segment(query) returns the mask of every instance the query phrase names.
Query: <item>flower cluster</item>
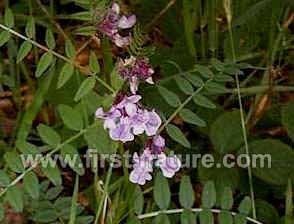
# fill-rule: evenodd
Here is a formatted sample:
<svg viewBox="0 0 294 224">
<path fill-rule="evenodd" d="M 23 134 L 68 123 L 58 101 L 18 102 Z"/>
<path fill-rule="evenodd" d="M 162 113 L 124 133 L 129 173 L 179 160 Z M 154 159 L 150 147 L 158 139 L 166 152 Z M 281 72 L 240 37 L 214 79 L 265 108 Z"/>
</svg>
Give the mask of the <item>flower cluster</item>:
<svg viewBox="0 0 294 224">
<path fill-rule="evenodd" d="M 132 183 L 136 183 L 140 185 L 144 185 L 148 181 L 152 179 L 153 165 L 154 165 L 160 168 L 162 172 L 165 177 L 170 178 L 174 176 L 176 172 L 181 168 L 181 162 L 175 155 L 171 156 L 167 156 L 164 152 L 165 146 L 165 141 L 160 135 L 153 137 L 150 145 L 145 147 L 143 154 L 139 157 L 137 153 L 134 154 L 133 159 L 134 164 L 133 167 L 134 168 L 131 172 L 129 178 Z"/>
<path fill-rule="evenodd" d="M 157 131 L 161 124 L 161 120 L 158 114 L 153 110 L 150 111 L 146 109 L 142 108 L 139 102 L 142 97 L 139 95 L 133 95 L 131 96 L 126 96 L 118 103 L 112 106 L 108 112 L 104 112 L 102 108 L 98 108 L 96 112 L 96 117 L 104 120 L 104 128 L 109 130 L 110 137 L 114 140 L 125 142 L 132 141 L 134 140 L 134 136 L 142 134 L 145 132 L 147 136 L 151 136 L 155 135 Z"/>
<path fill-rule="evenodd" d="M 130 85 L 130 89 L 133 94 L 137 93 L 139 83 L 140 81 L 144 81 L 150 84 L 154 84 L 152 77 L 154 71 L 149 62 L 148 58 L 147 58 L 142 57 L 136 58 L 132 56 L 130 58 L 123 60 L 121 59 L 118 64 L 118 71 L 121 76 L 125 79 L 129 81 Z"/>
<path fill-rule="evenodd" d="M 113 3 L 111 8 L 107 11 L 102 21 L 99 23 L 98 28 L 101 32 L 107 36 L 119 47 L 123 47 L 129 45 L 129 44 L 131 40 L 131 36 L 129 32 L 126 36 L 121 36 L 120 31 L 131 28 L 135 25 L 136 21 L 136 17 L 135 15 L 125 16 L 121 16 L 120 13 L 120 8 L 118 4 L 117 3 Z"/>
<path fill-rule="evenodd" d="M 140 82 L 146 82 L 150 84 L 154 84 L 152 77 L 154 71 L 147 57 L 138 57 L 130 56 L 129 58 L 123 59 L 119 59 L 117 70 L 121 77 L 129 82 L 131 94 L 133 95 L 120 97 L 111 107 L 109 111 L 105 112 L 102 108 L 98 108 L 95 114 L 97 118 L 104 120 L 104 129 L 108 130 L 111 138 L 116 141 L 126 142 L 133 141 L 137 135 L 146 134 L 149 138 L 144 148 L 143 154 L 139 156 L 137 152 L 133 154 L 133 169 L 130 174 L 130 181 L 142 185 L 152 178 L 153 166 L 159 167 L 165 177 L 170 178 L 174 176 L 181 166 L 180 160 L 175 156 L 167 156 L 164 151 L 165 149 L 165 139 L 158 135 L 158 130 L 162 122 L 160 116 L 156 113 L 154 109 L 150 110 L 143 107 L 139 102 L 142 97 L 137 94 L 138 88 Z M 107 12 L 98 27 L 101 32 L 107 36 L 119 47 L 123 47 L 129 45 L 131 40 L 131 34 L 127 31 L 136 24 L 136 15 L 126 16 L 120 16 L 120 8 L 117 3 L 113 3 L 111 8 Z M 122 30 L 126 30 L 127 35 L 121 36 Z"/>
</svg>

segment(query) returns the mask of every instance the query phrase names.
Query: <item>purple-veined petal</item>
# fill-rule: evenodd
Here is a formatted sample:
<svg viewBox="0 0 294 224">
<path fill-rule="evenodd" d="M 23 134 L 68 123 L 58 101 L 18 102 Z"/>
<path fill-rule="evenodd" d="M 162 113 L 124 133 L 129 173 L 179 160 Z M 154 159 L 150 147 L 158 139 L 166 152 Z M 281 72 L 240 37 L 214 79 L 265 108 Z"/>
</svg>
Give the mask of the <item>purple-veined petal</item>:
<svg viewBox="0 0 294 224">
<path fill-rule="evenodd" d="M 128 17 L 124 16 L 121 17 L 118 23 L 118 27 L 122 29 L 128 29 L 134 26 L 136 22 L 136 16 L 134 15 L 132 15 Z"/>
<path fill-rule="evenodd" d="M 159 126 L 160 128 L 161 123 L 161 119 L 158 114 L 154 111 L 148 112 L 150 111 L 146 112 L 148 114 L 149 118 L 146 124 L 146 127 L 145 131 L 147 136 L 151 136 L 155 135 L 158 130 Z"/>
<path fill-rule="evenodd" d="M 129 122 L 127 118 L 123 118 L 125 119 L 121 119 L 119 124 L 117 124 L 116 128 L 112 129 L 110 129 L 109 134 L 110 132 L 110 136 L 113 140 L 125 142 L 132 141 L 134 140 L 134 136 L 130 131 L 130 127 Z"/>
<path fill-rule="evenodd" d="M 138 108 L 136 104 L 132 103 L 126 103 L 125 108 L 125 110 L 128 116 L 132 116 L 136 114 Z"/>
<path fill-rule="evenodd" d="M 162 153 L 158 156 L 158 160 L 156 161 L 156 165 L 159 166 L 162 172 L 165 177 L 170 178 L 174 176 L 177 171 L 181 168 L 181 162 L 175 155 L 173 156 L 167 156 L 163 153 Z"/>
<path fill-rule="evenodd" d="M 116 46 L 120 47 L 124 47 L 129 45 L 131 40 L 131 37 L 129 36 L 123 37 L 119 34 L 117 32 L 114 36 L 113 34 L 113 41 L 116 45 Z"/>
<path fill-rule="evenodd" d="M 133 103 L 138 103 L 142 98 L 142 96 L 138 95 L 132 95 L 128 97 L 127 96 L 127 101 Z"/>
<path fill-rule="evenodd" d="M 116 119 L 113 119 L 109 118 L 105 120 L 104 123 L 104 129 L 115 129 L 117 127 L 116 123 Z"/>
</svg>

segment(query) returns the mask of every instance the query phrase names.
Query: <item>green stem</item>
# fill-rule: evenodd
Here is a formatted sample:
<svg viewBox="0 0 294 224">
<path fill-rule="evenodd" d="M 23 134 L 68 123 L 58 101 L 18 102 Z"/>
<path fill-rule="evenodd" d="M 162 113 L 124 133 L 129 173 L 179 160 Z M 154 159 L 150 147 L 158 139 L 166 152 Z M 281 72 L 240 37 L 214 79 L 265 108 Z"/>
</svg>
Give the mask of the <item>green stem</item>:
<svg viewBox="0 0 294 224">
<path fill-rule="evenodd" d="M 69 224 L 74 224 L 76 223 L 77 209 L 78 201 L 77 203 L 78 198 L 79 186 L 79 176 L 77 173 L 76 176 L 74 188 L 74 192 L 73 192 L 71 208 L 70 215 L 70 219 L 68 223 Z"/>
<path fill-rule="evenodd" d="M 241 123 L 243 136 L 246 153 L 249 157 L 249 149 L 247 135 L 245 119 L 241 94 L 240 85 L 238 74 L 235 74 L 235 78 L 236 82 L 238 99 L 239 104 L 240 112 Z M 231 1 L 227 0 L 227 4 L 226 13 L 227 18 L 229 35 L 232 53 L 232 57 L 234 62 L 236 62 L 236 56 L 234 43 L 233 34 L 231 23 L 232 14 L 231 7 Z M 252 171 L 250 166 L 248 166 L 248 173 L 249 181 L 250 193 L 252 204 L 252 206 L 253 218 L 256 219 L 256 214 L 255 197 L 253 184 L 253 180 Z"/>
<path fill-rule="evenodd" d="M 111 177 L 112 173 L 113 165 L 114 164 L 110 163 L 109 166 L 106 179 L 103 191 L 102 199 L 101 199 L 97 210 L 94 224 L 98 224 L 99 218 L 103 208 L 103 206 L 105 202 L 106 199 L 107 201 L 108 194 L 108 190 Z"/>
<path fill-rule="evenodd" d="M 294 86 L 284 86 L 280 85 L 274 86 L 265 85 L 261 86 L 254 86 L 241 88 L 238 90 L 238 88 L 233 89 L 227 91 L 234 94 L 238 94 L 238 91 L 240 90 L 240 93 L 244 94 L 248 94 L 248 95 L 252 94 L 253 95 L 257 93 L 261 93 L 266 91 L 270 89 L 271 91 L 276 92 L 293 92 L 294 90 Z"/>
<path fill-rule="evenodd" d="M 165 122 L 159 129 L 158 132 L 158 134 L 163 131 L 166 126 L 171 122 L 182 109 L 192 100 L 194 96 L 198 94 L 205 86 L 210 80 L 208 80 L 191 95 L 177 108 Z"/>
<path fill-rule="evenodd" d="M 182 208 L 180 209 L 175 209 L 159 211 L 143 214 L 138 216 L 139 219 L 144 219 L 153 217 L 157 216 L 161 214 L 177 214 L 182 213 L 186 210 Z M 258 224 L 264 224 L 258 221 L 254 219 L 256 218 L 246 217 L 247 220 L 253 223 Z M 204 210 L 205 209 L 199 208 L 193 208 L 189 210 L 196 213 L 198 213 Z M 210 209 L 210 211 L 216 214 L 218 214 L 222 212 L 222 210 L 216 209 Z M 234 216 L 236 216 L 238 213 L 233 212 L 229 212 Z"/>
<path fill-rule="evenodd" d="M 106 82 L 100 78 L 96 76 L 95 75 L 95 79 L 99 82 L 111 92 L 114 94 L 116 94 L 116 90 L 114 89 L 108 84 Z"/>
<path fill-rule="evenodd" d="M 67 41 L 68 37 L 60 25 L 55 21 L 53 17 L 43 5 L 41 1 L 40 0 L 36 0 L 37 3 L 40 8 L 46 15 L 52 24 L 54 24 L 57 29 L 59 32 L 60 33 L 61 33 L 64 38 L 65 39 L 66 39 Z M 52 6 L 52 0 L 50 3 L 50 6 Z"/>
</svg>

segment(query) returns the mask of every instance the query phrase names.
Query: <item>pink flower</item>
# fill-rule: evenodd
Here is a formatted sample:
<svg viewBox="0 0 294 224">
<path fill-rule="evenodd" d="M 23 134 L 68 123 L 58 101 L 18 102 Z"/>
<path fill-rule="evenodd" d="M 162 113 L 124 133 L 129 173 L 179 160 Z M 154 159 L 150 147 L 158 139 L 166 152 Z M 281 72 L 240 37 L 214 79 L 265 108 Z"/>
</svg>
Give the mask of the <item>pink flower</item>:
<svg viewBox="0 0 294 224">
<path fill-rule="evenodd" d="M 165 139 L 159 135 L 155 136 L 154 136 L 151 141 L 150 148 L 151 152 L 154 154 L 161 154 L 165 149 Z"/>
<path fill-rule="evenodd" d="M 181 161 L 174 155 L 168 156 L 163 152 L 165 148 L 165 142 L 164 138 L 158 135 L 148 141 L 146 145 L 142 155 L 140 156 L 136 153 L 134 153 L 133 158 L 133 169 L 130 174 L 129 178 L 132 183 L 136 183 L 142 185 L 143 185 L 148 181 L 152 179 L 151 173 L 153 172 L 153 165 L 154 165 L 160 168 L 162 172 L 165 177 L 170 178 L 174 176 L 177 171 L 181 168 Z"/>
<path fill-rule="evenodd" d="M 142 97 L 139 95 L 132 95 L 130 96 L 126 96 L 119 102 L 111 107 L 111 108 L 108 112 L 104 112 L 102 108 L 98 108 L 95 114 L 97 118 L 104 120 L 104 128 L 109 130 L 109 134 L 112 139 L 118 141 L 126 142 L 134 140 L 134 136 L 142 134 L 145 132 L 147 136 L 155 135 L 157 131 L 161 124 L 161 120 L 158 114 L 154 110 L 150 111 L 141 108 L 141 106 L 139 103 Z"/>
<path fill-rule="evenodd" d="M 98 26 L 98 28 L 101 32 L 107 36 L 119 47 L 123 47 L 129 45 L 131 40 L 130 34 L 123 36 L 120 33 L 121 30 L 123 30 L 131 28 L 135 25 L 136 21 L 136 17 L 135 15 L 127 16 L 120 16 L 120 8 L 118 4 L 117 3 L 113 3 L 112 7 L 106 12 L 106 14 L 103 19 Z"/>
<path fill-rule="evenodd" d="M 148 119 L 145 125 L 145 131 L 147 136 L 151 136 L 155 135 L 161 124 L 161 119 L 157 113 L 153 110 L 151 112 L 149 111 L 145 111 L 146 115 L 147 118 L 148 116 Z"/>
<path fill-rule="evenodd" d="M 133 160 L 134 163 L 133 168 L 134 168 L 131 172 L 129 178 L 129 180 L 133 183 L 140 184 L 138 185 L 143 185 L 147 182 L 145 181 L 149 181 L 152 179 L 152 175 L 151 174 L 153 171 L 153 166 L 152 162 L 153 160 L 153 156 L 148 150 L 144 150 L 143 154 L 139 157 L 137 153 L 134 153 Z"/>
<path fill-rule="evenodd" d="M 170 178 L 174 176 L 176 172 L 180 170 L 181 166 L 181 162 L 175 155 L 173 156 L 167 156 L 163 153 L 162 152 L 159 156 L 158 154 L 158 160 L 156 161 L 156 165 L 159 166 L 162 172 L 165 177 Z"/>
<path fill-rule="evenodd" d="M 127 29 L 131 28 L 135 25 L 136 21 L 136 16 L 134 15 L 132 15 L 128 17 L 124 16 L 122 16 L 118 22 L 118 27 L 122 29 Z"/>
<path fill-rule="evenodd" d="M 133 94 L 137 92 L 140 81 L 142 81 L 146 82 L 150 84 L 154 84 L 152 77 L 154 73 L 154 71 L 151 66 L 148 59 L 143 57 L 137 58 L 136 58 L 132 56 L 130 58 L 123 60 L 120 61 L 118 65 L 118 71 L 121 76 L 125 79 L 129 81 L 130 85 L 130 89 Z"/>
</svg>

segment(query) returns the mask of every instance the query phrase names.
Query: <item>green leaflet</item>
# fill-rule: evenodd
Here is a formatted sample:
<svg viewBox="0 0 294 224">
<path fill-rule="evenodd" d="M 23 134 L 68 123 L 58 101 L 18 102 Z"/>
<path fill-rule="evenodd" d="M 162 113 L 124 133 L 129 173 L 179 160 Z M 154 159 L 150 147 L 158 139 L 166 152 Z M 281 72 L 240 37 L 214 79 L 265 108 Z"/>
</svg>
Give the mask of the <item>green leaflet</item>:
<svg viewBox="0 0 294 224">
<path fill-rule="evenodd" d="M 53 60 L 53 56 L 51 52 L 45 52 L 47 53 L 43 54 L 38 63 L 36 70 L 36 77 L 39 77 L 44 74 L 44 73 L 49 67 L 52 64 Z"/>
<path fill-rule="evenodd" d="M 32 48 L 32 44 L 30 42 L 26 41 L 24 42 L 23 42 L 18 51 L 17 58 L 17 63 L 21 62 L 28 54 L 31 50 Z"/>
</svg>

